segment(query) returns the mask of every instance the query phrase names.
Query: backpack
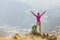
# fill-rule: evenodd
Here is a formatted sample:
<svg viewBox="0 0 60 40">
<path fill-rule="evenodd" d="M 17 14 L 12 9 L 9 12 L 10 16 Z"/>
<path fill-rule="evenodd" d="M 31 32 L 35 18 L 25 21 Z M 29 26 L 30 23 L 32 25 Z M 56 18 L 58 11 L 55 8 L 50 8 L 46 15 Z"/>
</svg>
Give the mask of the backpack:
<svg viewBox="0 0 60 40">
<path fill-rule="evenodd" d="M 34 25 L 32 27 L 32 33 L 36 33 L 37 31 L 37 27 L 38 26 Z"/>
</svg>

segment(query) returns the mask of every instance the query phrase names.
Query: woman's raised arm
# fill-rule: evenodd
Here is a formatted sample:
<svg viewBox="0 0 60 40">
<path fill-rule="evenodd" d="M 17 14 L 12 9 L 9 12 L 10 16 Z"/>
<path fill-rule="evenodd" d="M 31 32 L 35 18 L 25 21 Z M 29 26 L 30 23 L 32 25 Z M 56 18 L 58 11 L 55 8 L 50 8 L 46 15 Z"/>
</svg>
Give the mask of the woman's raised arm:
<svg viewBox="0 0 60 40">
<path fill-rule="evenodd" d="M 46 10 L 40 15 L 41 17 L 44 13 L 45 15 L 45 12 L 48 10 Z"/>
<path fill-rule="evenodd" d="M 34 16 L 38 16 L 36 14 L 31 11 L 31 12 Z"/>
</svg>

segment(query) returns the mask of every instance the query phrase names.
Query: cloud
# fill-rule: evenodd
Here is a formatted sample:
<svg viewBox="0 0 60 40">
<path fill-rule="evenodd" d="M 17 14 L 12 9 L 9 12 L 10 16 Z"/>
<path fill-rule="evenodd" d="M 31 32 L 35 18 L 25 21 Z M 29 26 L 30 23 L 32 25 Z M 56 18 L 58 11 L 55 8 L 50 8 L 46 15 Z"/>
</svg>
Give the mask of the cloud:
<svg viewBox="0 0 60 40">
<path fill-rule="evenodd" d="M 58 4 L 60 4 L 59 0 L 18 0 L 29 5 L 34 8 L 39 8 L 43 9 L 41 8 L 48 9 L 58 7 L 60 7 L 60 5 Z"/>
<path fill-rule="evenodd" d="M 48 19 L 47 21 L 48 17 L 48 15 L 44 15 L 44 17 L 43 15 L 41 21 L 42 19 L 42 23 L 45 23 L 43 22 L 48 23 Z"/>
</svg>

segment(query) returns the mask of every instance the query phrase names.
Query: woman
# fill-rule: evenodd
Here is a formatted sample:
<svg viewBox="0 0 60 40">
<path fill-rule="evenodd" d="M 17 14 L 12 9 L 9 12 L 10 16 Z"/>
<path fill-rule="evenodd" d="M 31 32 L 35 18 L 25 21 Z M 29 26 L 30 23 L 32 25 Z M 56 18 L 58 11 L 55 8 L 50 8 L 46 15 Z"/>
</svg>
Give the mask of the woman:
<svg viewBox="0 0 60 40">
<path fill-rule="evenodd" d="M 39 25 L 39 31 L 41 34 L 41 19 L 42 15 L 48 10 L 45 10 L 41 15 L 38 11 L 37 16 L 35 13 L 31 11 L 31 12 L 36 18 L 37 23 L 36 24 L 37 28 Z"/>
</svg>

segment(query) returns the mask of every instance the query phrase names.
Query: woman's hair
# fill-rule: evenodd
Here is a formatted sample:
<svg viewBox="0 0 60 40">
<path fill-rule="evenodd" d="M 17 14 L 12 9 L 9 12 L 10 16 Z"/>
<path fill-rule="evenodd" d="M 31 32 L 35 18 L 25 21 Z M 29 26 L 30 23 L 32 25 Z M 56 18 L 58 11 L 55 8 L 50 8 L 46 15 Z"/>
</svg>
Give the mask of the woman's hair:
<svg viewBox="0 0 60 40">
<path fill-rule="evenodd" d="M 41 13 L 38 12 L 37 14 L 39 15 Z"/>
</svg>

